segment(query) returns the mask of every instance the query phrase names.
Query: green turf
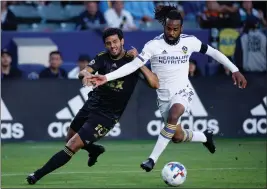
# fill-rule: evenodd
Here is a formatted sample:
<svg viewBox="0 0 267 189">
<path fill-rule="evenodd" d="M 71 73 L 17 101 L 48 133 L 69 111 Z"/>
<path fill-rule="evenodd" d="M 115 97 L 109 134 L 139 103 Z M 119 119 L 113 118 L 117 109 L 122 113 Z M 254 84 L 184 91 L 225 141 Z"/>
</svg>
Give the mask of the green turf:
<svg viewBox="0 0 267 189">
<path fill-rule="evenodd" d="M 30 186 L 26 184 L 25 179 L 26 175 L 43 165 L 54 153 L 62 149 L 64 142 L 50 143 L 36 143 L 6 144 L 2 145 L 2 188 L 87 188 L 91 187 L 134 188 L 149 187 L 153 188 L 166 187 L 165 183 L 161 179 L 160 171 L 164 164 L 170 161 L 178 161 L 184 164 L 188 171 L 187 179 L 182 188 L 198 187 L 213 188 L 261 188 L 266 187 L 266 140 L 255 140 L 217 140 L 217 152 L 213 155 L 208 152 L 201 144 L 194 143 L 180 144 L 170 144 L 163 154 L 160 158 L 154 170 L 149 173 L 142 171 L 139 167 L 140 162 L 148 156 L 153 148 L 155 141 L 122 142 L 124 141 L 110 142 L 106 141 L 101 143 L 106 146 L 107 152 L 99 158 L 99 162 L 94 167 L 88 168 L 86 164 L 87 160 L 87 155 L 84 151 L 80 152 L 64 167 L 45 177 L 34 186 Z"/>
</svg>

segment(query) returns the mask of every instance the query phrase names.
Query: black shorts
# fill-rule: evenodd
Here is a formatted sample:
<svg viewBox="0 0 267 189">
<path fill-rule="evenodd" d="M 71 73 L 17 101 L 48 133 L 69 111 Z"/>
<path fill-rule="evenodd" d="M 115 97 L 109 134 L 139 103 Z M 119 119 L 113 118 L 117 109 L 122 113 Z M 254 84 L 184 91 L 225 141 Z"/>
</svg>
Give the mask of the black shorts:
<svg viewBox="0 0 267 189">
<path fill-rule="evenodd" d="M 73 120 L 70 126 L 71 129 L 77 133 L 78 133 L 85 145 L 96 141 L 103 137 L 113 128 L 116 123 L 115 120 L 113 120 L 97 113 L 92 110 L 91 111 L 88 107 L 88 100 L 84 105 L 79 111 Z"/>
</svg>

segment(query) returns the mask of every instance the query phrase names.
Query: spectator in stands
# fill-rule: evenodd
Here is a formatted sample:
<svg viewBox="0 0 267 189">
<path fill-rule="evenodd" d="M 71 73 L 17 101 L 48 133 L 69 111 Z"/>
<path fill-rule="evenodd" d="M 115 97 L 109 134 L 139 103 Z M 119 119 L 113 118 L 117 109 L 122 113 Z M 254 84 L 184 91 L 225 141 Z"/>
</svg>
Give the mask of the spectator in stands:
<svg viewBox="0 0 267 189">
<path fill-rule="evenodd" d="M 246 20 L 243 32 L 238 38 L 236 41 L 236 46 L 234 56 L 234 61 L 237 66 L 241 70 L 248 72 L 266 72 L 267 58 L 267 38 L 258 28 L 257 30 L 258 20 L 252 17 L 247 20 Z"/>
<path fill-rule="evenodd" d="M 189 77 L 195 77 L 199 75 L 199 71 L 196 64 L 196 61 L 192 59 L 190 59 L 189 62 Z"/>
<path fill-rule="evenodd" d="M 99 1 L 98 8 L 99 6 L 99 11 L 103 13 L 104 14 L 108 9 L 112 8 L 112 1 L 106 0 L 101 0 L 103 1 Z"/>
<path fill-rule="evenodd" d="M 98 9 L 98 5 L 96 1 L 86 1 L 85 3 L 86 9 L 78 18 L 77 22 L 77 26 L 76 26 L 78 30 L 99 29 L 102 30 L 106 28 L 106 21 L 103 15 Z"/>
<path fill-rule="evenodd" d="M 9 53 L 7 49 L 2 49 L 1 52 L 1 78 L 4 79 L 18 78 L 22 77 L 22 72 L 18 69 L 11 66 L 12 60 L 11 54 Z"/>
<path fill-rule="evenodd" d="M 264 18 L 263 12 L 259 10 L 257 10 L 253 8 L 253 4 L 252 1 L 243 1 L 242 4 L 241 9 L 240 7 L 239 12 L 241 19 L 241 21 L 244 22 L 248 17 L 252 17 L 256 18 L 260 20 L 262 25 L 267 26 L 267 23 L 265 19 Z"/>
<path fill-rule="evenodd" d="M 17 23 L 15 15 L 8 9 L 7 1 L 1 1 L 1 30 L 5 31 L 6 30 L 16 30 L 17 26 Z"/>
<path fill-rule="evenodd" d="M 132 15 L 134 17 L 135 23 L 138 27 L 141 22 L 145 22 L 145 23 L 154 21 L 154 10 L 155 6 L 153 1 L 128 1 L 124 3 L 124 6 L 125 10 L 129 11 Z"/>
<path fill-rule="evenodd" d="M 124 3 L 121 1 L 113 1 L 112 4 L 112 8 L 106 11 L 104 15 L 106 20 L 109 27 L 118 28 L 119 28 L 125 31 L 130 31 L 135 30 L 137 29 L 134 23 L 133 17 L 132 17 L 131 13 L 124 9 Z"/>
<path fill-rule="evenodd" d="M 183 11 L 184 9 L 185 18 L 183 19 L 188 20 L 196 20 L 201 14 L 204 10 L 205 6 L 205 2 L 203 1 L 183 1 L 182 3 Z"/>
<path fill-rule="evenodd" d="M 89 63 L 90 61 L 90 57 L 87 55 L 83 54 L 79 56 L 78 61 L 78 66 L 71 70 L 68 74 L 68 78 L 71 79 L 78 79 L 79 72 L 85 68 Z"/>
<path fill-rule="evenodd" d="M 67 78 L 67 74 L 65 70 L 61 68 L 60 67 L 62 63 L 62 57 L 60 52 L 58 51 L 52 51 L 49 56 L 49 61 L 50 65 L 49 67 L 44 69 L 39 75 L 39 78 L 47 78 L 62 79 Z"/>
<path fill-rule="evenodd" d="M 206 9 L 204 12 L 201 16 L 200 23 L 201 21 L 201 27 L 206 28 L 223 28 L 228 27 L 233 28 L 237 28 L 242 25 L 241 24 L 240 18 L 238 10 L 239 5 L 236 3 L 232 1 L 206 1 Z"/>
</svg>

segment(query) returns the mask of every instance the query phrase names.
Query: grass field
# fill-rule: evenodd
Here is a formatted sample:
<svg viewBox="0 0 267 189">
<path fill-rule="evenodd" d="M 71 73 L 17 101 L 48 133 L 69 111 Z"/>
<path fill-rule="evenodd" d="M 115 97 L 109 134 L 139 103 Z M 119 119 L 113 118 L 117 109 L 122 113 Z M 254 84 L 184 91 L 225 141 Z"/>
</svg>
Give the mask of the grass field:
<svg viewBox="0 0 267 189">
<path fill-rule="evenodd" d="M 106 141 L 102 142 L 106 147 L 107 152 L 99 158 L 99 162 L 93 167 L 87 167 L 87 154 L 83 151 L 79 152 L 66 166 L 45 177 L 35 185 L 31 186 L 27 185 L 25 179 L 27 175 L 44 164 L 54 153 L 62 149 L 64 142 L 50 143 L 34 143 L 6 144 L 2 145 L 2 151 L 1 155 L 2 161 L 2 188 L 98 188 L 102 187 L 123 188 L 162 188 L 168 186 L 162 181 L 160 172 L 164 164 L 170 161 L 178 161 L 184 164 L 188 171 L 187 180 L 181 188 L 201 188 L 266 188 L 266 141 L 259 139 L 230 139 L 221 139 L 216 141 L 217 147 L 217 152 L 213 155 L 208 152 L 201 144 L 194 143 L 180 144 L 170 144 L 163 154 L 160 158 L 154 170 L 149 173 L 142 171 L 139 167 L 140 162 L 147 158 L 153 148 L 155 141 L 129 141 L 125 142 L 121 141 L 112 142 Z"/>
</svg>

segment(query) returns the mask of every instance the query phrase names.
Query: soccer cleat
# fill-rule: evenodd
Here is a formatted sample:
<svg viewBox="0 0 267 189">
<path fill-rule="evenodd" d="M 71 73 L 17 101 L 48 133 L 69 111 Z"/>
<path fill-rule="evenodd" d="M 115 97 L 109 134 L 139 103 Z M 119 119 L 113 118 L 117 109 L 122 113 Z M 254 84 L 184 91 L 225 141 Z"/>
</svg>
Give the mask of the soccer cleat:
<svg viewBox="0 0 267 189">
<path fill-rule="evenodd" d="M 32 173 L 29 175 L 28 176 L 26 179 L 28 183 L 28 184 L 33 185 L 37 182 L 37 180 L 34 175 L 34 173 Z"/>
<path fill-rule="evenodd" d="M 204 143 L 203 144 L 212 154 L 215 153 L 216 149 L 213 139 L 213 132 L 211 130 L 208 130 L 204 131 L 204 133 L 205 137 L 206 135 L 207 141 Z"/>
<path fill-rule="evenodd" d="M 155 164 L 153 159 L 149 158 L 145 161 L 141 163 L 143 164 L 140 165 L 142 169 L 146 171 L 146 172 L 150 172 L 154 167 Z"/>
<path fill-rule="evenodd" d="M 93 148 L 91 153 L 90 151 L 88 162 L 88 166 L 90 167 L 94 165 L 97 161 L 98 156 L 105 152 L 105 148 L 103 146 L 94 144 L 94 148 Z"/>
</svg>

